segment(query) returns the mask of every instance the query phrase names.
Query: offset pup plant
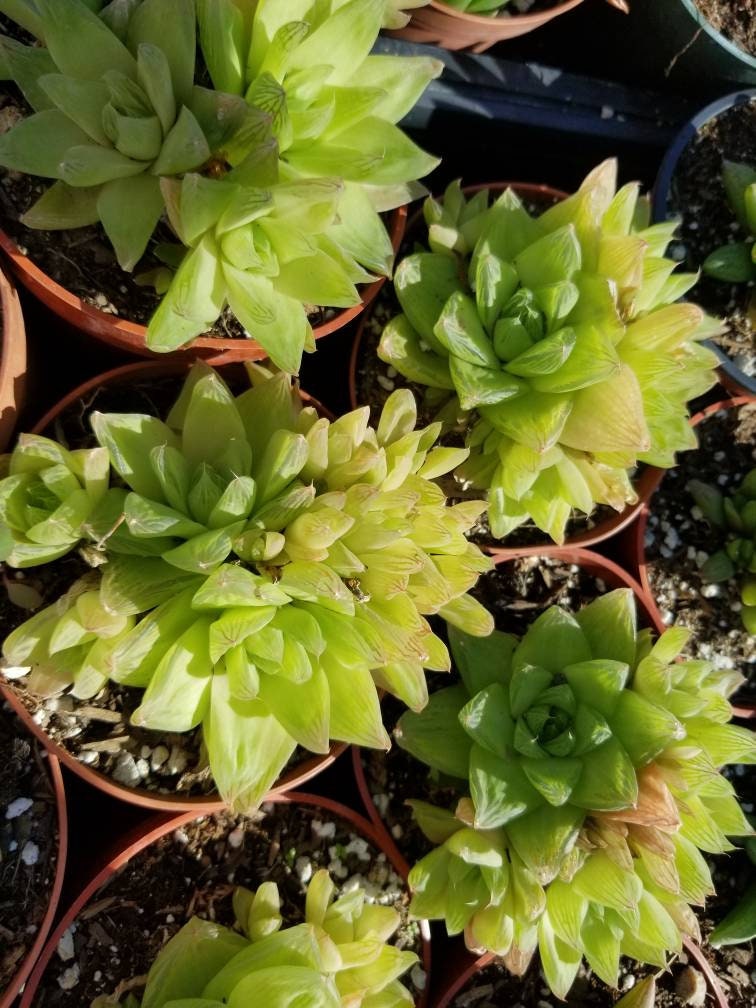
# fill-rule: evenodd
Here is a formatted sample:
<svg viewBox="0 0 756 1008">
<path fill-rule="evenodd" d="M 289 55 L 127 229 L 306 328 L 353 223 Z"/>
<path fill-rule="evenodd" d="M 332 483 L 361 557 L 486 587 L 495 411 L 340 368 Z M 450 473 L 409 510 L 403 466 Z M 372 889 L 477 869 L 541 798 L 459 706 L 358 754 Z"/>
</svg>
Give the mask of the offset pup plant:
<svg viewBox="0 0 756 1008">
<path fill-rule="evenodd" d="M 443 202 L 425 201 L 429 250 L 409 255 L 396 270 L 395 287 L 403 312 L 385 327 L 378 355 L 409 380 L 428 387 L 428 398 L 448 425 L 465 424 L 470 457 L 454 473 L 460 483 L 487 491 L 492 535 L 500 539 L 528 520 L 561 544 L 573 509 L 589 514 L 601 503 L 619 510 L 636 500 L 631 473 L 640 462 L 671 468 L 676 452 L 696 446 L 685 403 L 714 384 L 715 354 L 697 343 L 715 326 L 696 305 L 675 303 L 696 281 L 695 275 L 674 273 L 676 263 L 663 257 L 675 224 L 649 225 L 649 210 L 635 183 L 616 190 L 616 163 L 609 160 L 593 171 L 575 194 L 534 218 L 511 188 L 490 205 L 486 190 L 468 200 L 455 182 L 447 190 Z"/>
<path fill-rule="evenodd" d="M 403 714 L 397 729 L 398 743 L 434 770 L 460 780 L 460 802 L 452 811 L 420 801 L 411 802 L 418 825 L 435 847 L 410 872 L 413 914 L 445 920 L 449 934 L 464 932 L 468 947 L 500 954 L 511 971 L 522 975 L 537 948 L 548 984 L 559 997 L 566 997 L 583 957 L 603 982 L 616 987 L 621 954 L 664 968 L 668 953 L 680 950 L 682 936 L 701 937 L 691 904 L 701 904 L 713 891 L 711 875 L 701 852 L 718 853 L 733 849 L 727 837 L 753 835 L 729 783 L 718 771 L 725 763 L 756 763 L 756 735 L 727 722 L 732 714 L 727 698 L 742 680 L 738 673 L 718 671 L 709 662 L 677 661 L 688 632 L 673 627 L 654 643 L 650 631 L 637 631 L 632 591 L 621 588 L 597 599 L 574 615 L 554 606 L 539 617 L 521 639 L 498 632 L 480 642 L 450 627 L 450 642 L 461 682 L 433 694 L 424 712 Z"/>
<path fill-rule="evenodd" d="M 748 164 L 725 160 L 722 169 L 722 179 L 729 203 L 738 223 L 751 237 L 756 231 L 756 168 Z M 745 283 L 756 279 L 756 253 L 754 249 L 754 241 L 752 237 L 745 241 L 725 245 L 712 252 L 703 263 L 703 271 L 715 279 L 732 283 Z"/>
<path fill-rule="evenodd" d="M 93 568 L 60 598 L 9 634 L 2 648 L 7 666 L 29 669 L 28 689 L 46 696 L 70 687 L 77 699 L 93 698 L 109 681 L 146 690 L 133 720 L 142 727 L 182 733 L 201 725 L 210 766 L 220 794 L 239 811 L 256 807 L 298 745 L 325 754 L 332 739 L 388 748 L 377 692 L 382 687 L 418 710 L 428 701 L 424 669 L 448 670 L 448 651 L 423 617 L 436 613 L 473 635 L 491 632 L 492 617 L 466 593 L 490 563 L 464 536 L 485 505 L 474 501 L 450 508 L 434 479 L 460 463 L 467 450 L 434 447 L 440 424 L 416 431 L 416 405 L 409 390 L 397 391 L 387 403 L 376 431 L 369 426 L 367 407 L 330 422 L 302 404 L 288 377 L 249 365 L 253 386 L 235 397 L 216 371 L 197 363 L 165 421 L 139 414 L 92 414 L 93 434 L 112 465 L 110 489 L 101 481 L 96 505 L 64 466 L 73 464 L 65 449 L 44 439 L 23 440 L 10 459 L 12 475 L 0 484 L 0 517 L 7 561 L 45 562 L 49 557 L 27 546 L 41 539 L 51 558 L 83 541 L 80 552 Z"/>
<path fill-rule="evenodd" d="M 439 163 L 414 145 L 394 124 L 409 110 L 442 65 L 434 59 L 368 56 L 382 22 L 402 17 L 396 0 L 351 0 L 347 3 L 237 5 L 230 0 L 196 4 L 194 0 L 114 0 L 106 4 L 76 0 L 0 0 L 0 10 L 45 44 L 27 47 L 7 38 L 0 39 L 0 74 L 16 81 L 35 113 L 0 138 L 0 165 L 56 181 L 22 219 L 30 228 L 65 229 L 101 223 L 124 270 L 133 271 L 149 246 L 163 265 L 138 274 L 136 282 L 154 287 L 163 298 L 147 329 L 147 346 L 155 351 L 171 351 L 209 330 L 228 306 L 248 336 L 255 338 L 280 368 L 296 373 L 304 349 L 314 349 L 308 311 L 318 304 L 341 309 L 361 303 L 356 285 L 392 273 L 393 248 L 378 212 L 394 209 L 424 191 L 415 182 Z M 203 51 L 217 90 L 194 83 L 198 11 Z M 180 244 L 152 239 L 165 217 Z"/>
<path fill-rule="evenodd" d="M 727 497 L 716 487 L 694 479 L 688 483 L 688 489 L 705 517 L 717 533 L 723 536 L 726 540 L 723 548 L 710 555 L 700 570 L 704 580 L 711 583 L 726 581 L 737 576 L 740 582 L 741 612 L 743 625 L 750 634 L 756 635 L 756 467 L 746 475 L 738 489 Z"/>
<path fill-rule="evenodd" d="M 366 903 L 364 891 L 357 889 L 334 900 L 335 887 L 325 869 L 313 875 L 306 894 L 305 923 L 284 928 L 276 883 L 263 883 L 255 893 L 239 887 L 233 895 L 238 931 L 194 917 L 161 950 L 149 972 L 141 1002 L 132 993 L 122 1002 L 98 997 L 91 1008 L 167 1008 L 259 1004 L 269 1008 L 289 1008 L 295 1004 L 315 1008 L 409 1008 L 414 1000 L 398 978 L 418 960 L 414 954 L 386 944 L 400 925 L 399 915 L 393 908 Z"/>
</svg>

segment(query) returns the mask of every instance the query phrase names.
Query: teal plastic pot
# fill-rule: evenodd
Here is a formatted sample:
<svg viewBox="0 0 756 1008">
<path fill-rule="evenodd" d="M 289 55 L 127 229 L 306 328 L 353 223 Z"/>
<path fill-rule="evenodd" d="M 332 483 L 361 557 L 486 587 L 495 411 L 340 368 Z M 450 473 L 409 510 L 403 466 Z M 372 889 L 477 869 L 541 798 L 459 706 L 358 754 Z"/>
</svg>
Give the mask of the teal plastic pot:
<svg viewBox="0 0 756 1008">
<path fill-rule="evenodd" d="M 701 13 L 693 0 L 632 0 L 632 14 L 643 27 L 644 59 L 661 68 L 671 81 L 682 82 L 695 79 L 699 84 L 702 76 L 740 83 L 756 85 L 756 60 L 716 30 Z"/>
</svg>

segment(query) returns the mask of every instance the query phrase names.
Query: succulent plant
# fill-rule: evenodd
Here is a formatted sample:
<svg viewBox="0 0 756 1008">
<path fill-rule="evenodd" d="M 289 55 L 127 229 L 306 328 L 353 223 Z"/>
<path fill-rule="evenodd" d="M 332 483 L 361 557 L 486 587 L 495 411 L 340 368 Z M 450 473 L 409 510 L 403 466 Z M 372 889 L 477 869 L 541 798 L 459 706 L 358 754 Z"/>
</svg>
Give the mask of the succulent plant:
<svg viewBox="0 0 756 1008">
<path fill-rule="evenodd" d="M 212 180 L 188 176 L 182 186 L 166 184 L 169 212 L 179 238 L 191 248 L 149 329 L 148 343 L 154 350 L 172 349 L 206 329 L 227 302 L 246 330 L 263 345 L 277 365 L 295 373 L 304 349 L 312 349 L 312 334 L 305 307 L 318 304 L 342 309 L 361 302 L 355 284 L 392 274 L 394 251 L 379 213 L 399 207 L 426 191 L 415 182 L 439 163 L 422 151 L 394 124 L 409 111 L 443 65 L 436 59 L 369 55 L 382 23 L 399 23 L 402 8 L 413 5 L 395 0 L 356 0 L 281 4 L 277 0 L 241 5 L 231 0 L 198 0 L 200 43 L 215 87 L 245 99 L 256 116 L 227 143 Z"/>
<path fill-rule="evenodd" d="M 388 748 L 376 687 L 384 688 L 419 710 L 428 699 L 424 668 L 448 670 L 450 657 L 424 617 L 436 613 L 472 634 L 488 634 L 493 626 L 488 612 L 466 593 L 490 563 L 464 536 L 485 504 L 471 501 L 451 508 L 433 479 L 458 463 L 465 449 L 433 448 L 440 425 L 415 431 L 416 405 L 409 390 L 399 390 L 386 402 L 377 431 L 369 427 L 367 407 L 331 422 L 300 402 L 288 376 L 248 366 L 254 385 L 235 398 L 217 372 L 196 363 L 166 421 L 139 414 L 92 414 L 92 429 L 124 486 L 113 489 L 94 526 L 74 529 L 97 544 L 96 570 L 85 575 L 60 599 L 9 634 L 2 651 L 9 666 L 31 669 L 28 688 L 45 694 L 71 686 L 79 698 L 94 696 L 108 680 L 146 690 L 133 720 L 142 727 L 181 732 L 201 726 L 211 769 L 221 795 L 241 810 L 256 807 L 299 743 L 314 752 L 327 753 L 330 739 Z"/>
<path fill-rule="evenodd" d="M 167 217 L 181 245 L 161 241 L 153 250 L 164 265 L 140 273 L 136 279 L 164 296 L 147 330 L 147 346 L 161 352 L 176 349 L 212 327 L 228 305 L 248 336 L 259 341 L 277 366 L 296 373 L 304 349 L 314 349 L 308 311 L 316 305 L 342 309 L 361 303 L 356 285 L 390 275 L 395 253 L 379 213 L 400 206 L 424 191 L 415 181 L 439 163 L 414 145 L 395 125 L 443 67 L 439 60 L 368 55 L 382 22 L 398 23 L 408 2 L 393 0 L 282 4 L 269 0 L 244 6 L 231 0 L 39 0 L 1 0 L 0 10 L 38 38 L 42 46 L 26 46 L 8 38 L 0 38 L 0 73 L 16 81 L 35 112 L 0 139 L 0 165 L 56 180 L 22 219 L 31 228 L 67 229 L 101 222 L 123 270 L 134 271 L 163 215 Z M 217 90 L 194 84 L 197 16 L 203 51 Z"/>
<path fill-rule="evenodd" d="M 275 883 L 265 882 L 254 893 L 241 887 L 234 892 L 234 910 L 241 933 L 195 916 L 161 950 L 149 972 L 140 1008 L 179 1008 L 197 1006 L 264 1004 L 266 1008 L 291 1008 L 297 1004 L 311 1008 L 402 1008 L 413 1005 L 413 998 L 398 978 L 417 961 L 416 954 L 386 944 L 400 925 L 399 914 L 392 908 L 366 902 L 364 892 L 358 888 L 334 900 L 335 888 L 326 870 L 315 873 L 306 894 L 305 923 L 282 928 L 279 891 Z M 120 1002 L 100 999 L 91 1008 L 111 1008 Z"/>
<path fill-rule="evenodd" d="M 640 462 L 666 467 L 674 465 L 676 452 L 695 446 L 695 437 L 687 421 L 686 401 L 713 385 L 716 356 L 696 342 L 715 327 L 694 304 L 674 304 L 694 283 L 694 274 L 674 274 L 675 262 L 662 258 L 675 224 L 649 225 L 648 208 L 635 183 L 616 190 L 616 162 L 607 161 L 592 172 L 575 194 L 533 218 L 512 188 L 505 191 L 491 206 L 485 189 L 467 199 L 456 182 L 448 188 L 442 203 L 431 199 L 424 204 L 430 250 L 413 253 L 396 268 L 395 287 L 403 312 L 385 327 L 377 353 L 408 380 L 427 386 L 445 424 L 466 423 L 470 458 L 454 472 L 459 482 L 488 491 L 490 527 L 495 538 L 503 537 L 528 520 L 560 543 L 574 508 L 589 514 L 601 503 L 619 510 L 637 499 L 629 476 Z"/>
<path fill-rule="evenodd" d="M 18 569 L 51 562 L 76 548 L 85 536 L 85 526 L 108 496 L 110 462 L 106 449 L 98 448 L 69 451 L 54 441 L 37 435 L 23 434 L 7 462 L 9 474 L 0 481 L 0 560 Z"/>
<path fill-rule="evenodd" d="M 727 538 L 724 547 L 711 554 L 701 568 L 702 579 L 715 584 L 737 576 L 740 580 L 741 612 L 742 622 L 749 634 L 756 635 L 756 466 L 745 476 L 737 490 L 725 496 L 718 487 L 695 480 L 688 481 L 688 489 L 705 517 L 715 530 Z"/>
<path fill-rule="evenodd" d="M 616 987 L 620 954 L 664 967 L 667 953 L 680 947 L 681 935 L 699 935 L 691 904 L 701 904 L 714 888 L 701 850 L 715 854 L 733 849 L 727 837 L 752 834 L 728 780 L 717 771 L 728 762 L 756 763 L 756 735 L 727 723 L 732 712 L 726 697 L 743 681 L 737 673 L 717 671 L 707 662 L 676 660 L 689 635 L 679 627 L 668 630 L 654 644 L 649 630 L 638 632 L 632 592 L 623 588 L 596 599 L 574 616 L 556 606 L 543 613 L 520 639 L 498 632 L 480 642 L 450 628 L 450 643 L 461 682 L 433 694 L 424 712 L 403 714 L 397 730 L 398 743 L 434 770 L 459 780 L 461 799 L 453 812 L 422 802 L 411 802 L 419 826 L 435 847 L 410 873 L 415 915 L 444 919 L 450 934 L 464 931 L 468 947 L 497 952 L 514 973 L 523 973 L 537 947 L 548 983 L 559 997 L 567 996 L 583 955 L 600 979 Z"/>
<path fill-rule="evenodd" d="M 195 85 L 196 19 L 193 0 L 114 0 L 97 13 L 84 0 L 2 0 L 0 11 L 36 36 L 43 45 L 29 47 L 7 37 L 0 38 L 0 75 L 17 83 L 34 112 L 0 138 L 0 164 L 13 170 L 56 180 L 21 220 L 30 228 L 67 229 L 101 222 L 123 269 L 131 272 L 143 255 L 165 208 L 159 179 L 201 170 L 229 137 L 254 115 L 238 98 Z"/>
<path fill-rule="evenodd" d="M 748 236 L 756 235 L 756 168 L 746 163 L 741 163 L 723 160 L 722 180 L 728 200 L 737 221 Z M 717 280 L 734 283 L 747 282 L 756 280 L 756 254 L 753 237 L 749 237 L 748 240 L 727 244 L 712 252 L 705 260 L 702 268 L 704 272 Z"/>
</svg>

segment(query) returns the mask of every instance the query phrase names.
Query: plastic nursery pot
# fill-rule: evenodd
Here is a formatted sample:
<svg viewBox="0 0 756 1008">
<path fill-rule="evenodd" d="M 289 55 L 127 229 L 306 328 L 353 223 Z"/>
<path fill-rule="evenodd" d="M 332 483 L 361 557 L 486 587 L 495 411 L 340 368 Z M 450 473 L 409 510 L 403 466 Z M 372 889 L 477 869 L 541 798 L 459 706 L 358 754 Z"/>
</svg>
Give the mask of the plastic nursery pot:
<svg viewBox="0 0 756 1008">
<path fill-rule="evenodd" d="M 476 958 L 459 943 L 454 950 L 454 954 L 449 956 L 444 974 L 439 984 L 434 990 L 435 997 L 434 1008 L 451 1008 L 455 999 L 464 989 L 474 976 L 496 961 L 496 957 L 491 952 Z M 688 938 L 683 938 L 685 952 L 704 976 L 706 981 L 708 992 L 716 1008 L 729 1008 L 729 1002 L 722 989 L 716 976 L 699 946 Z"/>
<path fill-rule="evenodd" d="M 8 258 L 12 270 L 22 284 L 39 300 L 57 316 L 77 329 L 110 346 L 140 357 L 158 358 L 166 356 L 149 350 L 146 345 L 146 327 L 107 313 L 89 304 L 67 290 L 42 271 L 29 257 L 22 253 L 15 241 L 0 228 L 0 247 Z M 208 336 L 200 336 L 183 348 L 198 357 L 222 359 L 226 362 L 264 359 L 268 354 L 254 339 L 232 339 Z M 314 328 L 314 336 L 316 340 L 337 331 L 359 315 L 373 300 L 386 279 L 381 278 L 361 288 L 361 303 L 350 308 L 338 310 L 331 319 Z M 403 205 L 392 212 L 388 225 L 389 232 L 394 251 L 398 249 L 406 226 L 407 209 Z"/>
<path fill-rule="evenodd" d="M 26 338 L 23 314 L 15 285 L 0 268 L 0 311 L 2 315 L 2 344 L 0 348 L 0 451 L 5 450 L 14 429 L 18 410 L 22 404 L 25 386 L 26 368 Z"/>
<path fill-rule="evenodd" d="M 196 811 L 172 818 L 154 817 L 136 829 L 126 843 L 113 853 L 107 863 L 84 888 L 62 917 L 39 957 L 18 1008 L 32 1008 L 43 975 L 55 953 L 61 937 L 102 888 L 134 858 L 152 844 L 197 818 Z M 385 855 L 397 873 L 406 879 L 406 873 L 392 851 L 386 848 L 382 837 L 366 818 L 347 806 L 325 797 L 293 791 L 273 796 L 269 800 L 275 803 L 304 805 L 314 807 L 344 820 L 359 834 Z M 420 921 L 420 930 L 422 941 L 422 965 L 427 977 L 430 978 L 431 962 L 430 930 L 427 921 Z M 419 1000 L 417 1008 L 425 1008 L 428 1003 L 428 986 Z"/>
<path fill-rule="evenodd" d="M 532 13 L 511 13 L 493 17 L 470 14 L 457 10 L 441 0 L 432 0 L 428 5 L 413 12 L 410 24 L 405 28 L 392 34 L 410 41 L 437 45 L 453 51 L 469 49 L 476 53 L 484 52 L 496 43 L 520 36 L 544 25 L 556 17 L 578 7 L 584 0 L 565 0 L 548 9 Z M 606 0 L 613 6 L 626 13 L 629 9 L 625 0 Z"/>
<path fill-rule="evenodd" d="M 743 90 L 721 97 L 701 110 L 682 127 L 666 151 L 655 182 L 653 196 L 653 216 L 655 222 L 663 222 L 676 215 L 670 204 L 672 185 L 680 159 L 688 145 L 694 140 L 699 130 L 712 120 L 733 108 L 756 99 L 756 89 Z M 722 383 L 733 395 L 756 394 L 756 377 L 749 376 L 719 347 L 712 341 L 705 342 L 716 354 L 720 361 L 719 372 Z M 752 59 L 754 70 L 752 82 L 756 84 L 756 60 Z"/>
<path fill-rule="evenodd" d="M 5 991 L 0 991 L 0 1008 L 10 1008 L 30 974 L 40 954 L 57 913 L 65 873 L 68 844 L 68 824 L 66 794 L 59 761 L 49 753 L 47 759 L 48 772 L 55 800 L 57 812 L 58 838 L 57 859 L 53 883 L 49 896 L 49 904 L 43 920 L 40 924 L 33 944 Z"/>
<path fill-rule="evenodd" d="M 162 794 L 143 789 L 124 786 L 85 764 L 56 742 L 36 723 L 14 687 L 5 683 L 0 676 L 0 695 L 4 697 L 32 734 L 62 763 L 92 786 L 114 798 L 148 809 L 173 813 L 192 811 L 194 815 L 222 810 L 227 805 L 217 794 L 197 797 Z M 79 400 L 87 401 L 99 387 L 121 384 L 131 384 L 136 381 L 184 374 L 194 361 L 186 355 L 158 361 L 144 361 L 118 367 L 88 380 L 66 396 L 35 425 L 32 432 L 40 435 L 71 406 Z M 347 743 L 333 743 L 328 754 L 311 756 L 285 773 L 271 790 L 268 799 L 306 783 L 334 762 L 347 749 Z M 331 418 L 331 414 L 315 399 L 300 390 L 300 395 L 305 404 L 315 406 L 322 414 Z M 222 365 L 225 373 L 231 368 L 241 369 L 241 364 Z"/>
<path fill-rule="evenodd" d="M 664 71 L 666 77 L 677 83 L 698 82 L 705 78 L 756 85 L 756 59 L 713 27 L 693 0 L 631 0 L 632 13 L 642 26 L 643 60 L 647 67 Z"/>
<path fill-rule="evenodd" d="M 569 537 L 565 545 L 586 548 L 594 546 L 617 534 L 631 524 L 637 517 L 661 478 L 663 471 L 650 466 L 646 466 L 641 469 L 635 488 L 638 498 L 637 502 L 605 518 L 588 530 Z M 527 202 L 551 204 L 567 198 L 567 193 L 546 185 L 515 182 L 498 182 L 464 187 L 463 191 L 468 197 L 484 189 L 498 194 L 510 187 Z M 361 317 L 352 348 L 349 369 L 349 388 L 351 408 L 355 409 L 361 405 L 357 390 L 357 372 L 363 350 L 366 328 L 371 318 L 371 312 L 367 312 Z M 493 540 L 480 544 L 483 551 L 495 557 L 512 557 L 524 555 L 539 555 L 552 549 L 548 542 L 528 547 L 508 547 L 500 545 L 498 541 Z M 407 228 L 407 239 L 412 240 L 423 222 L 422 210 L 418 210 L 409 221 Z"/>
<path fill-rule="evenodd" d="M 657 605 L 651 588 L 648 568 L 645 557 L 645 537 L 654 493 L 662 482 L 664 471 L 658 470 L 658 477 L 650 492 L 648 501 L 641 509 L 638 521 L 628 532 L 625 541 L 625 553 L 632 564 L 632 569 L 638 571 L 640 584 L 655 625 L 661 632 L 665 627 L 660 611 Z M 692 426 L 696 426 L 708 417 L 722 410 L 729 410 L 750 403 L 756 402 L 756 396 L 741 396 L 712 404 L 691 419 Z M 738 711 L 734 716 L 742 716 Z"/>
<path fill-rule="evenodd" d="M 657 623 L 655 611 L 642 587 L 626 570 L 610 559 L 587 549 L 576 547 L 554 547 L 537 550 L 537 555 L 579 566 L 591 575 L 604 581 L 610 590 L 618 588 L 630 588 L 635 596 L 641 625 L 650 627 L 660 632 L 663 628 Z M 409 867 L 386 826 L 372 798 L 365 774 L 360 747 L 352 746 L 353 767 L 361 799 L 374 828 L 382 834 L 382 842 L 386 848 L 392 850 L 394 859 L 401 863 L 408 874 Z M 497 567 L 534 554 L 529 550 L 511 551 L 511 555 L 494 558 L 494 562 Z"/>
</svg>

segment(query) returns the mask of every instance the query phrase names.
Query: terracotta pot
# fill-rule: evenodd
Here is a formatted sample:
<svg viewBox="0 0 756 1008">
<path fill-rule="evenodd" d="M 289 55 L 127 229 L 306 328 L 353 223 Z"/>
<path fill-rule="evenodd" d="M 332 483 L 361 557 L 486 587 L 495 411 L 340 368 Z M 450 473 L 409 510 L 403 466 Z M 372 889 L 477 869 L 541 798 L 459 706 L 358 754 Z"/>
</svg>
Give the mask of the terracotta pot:
<svg viewBox="0 0 756 1008">
<path fill-rule="evenodd" d="M 106 344 L 137 356 L 158 359 L 166 356 L 149 350 L 145 345 L 146 327 L 109 314 L 87 303 L 58 284 L 21 252 L 13 239 L 0 228 L 0 247 L 9 259 L 11 269 L 25 287 L 57 316 L 74 327 Z M 264 359 L 268 353 L 254 340 L 231 340 L 220 337 L 201 336 L 194 340 L 185 348 L 195 356 L 221 359 L 225 362 Z M 347 309 L 339 310 L 333 318 L 313 329 L 316 340 L 340 329 L 357 316 L 372 302 L 384 282 L 384 277 L 361 288 L 362 303 Z M 395 251 L 399 246 L 406 226 L 407 208 L 403 206 L 392 212 L 389 227 L 390 238 Z"/>
<path fill-rule="evenodd" d="M 537 551 L 539 555 L 577 565 L 606 582 L 610 589 L 619 588 L 630 588 L 635 595 L 641 624 L 661 631 L 655 620 L 655 614 L 640 584 L 618 564 L 608 558 L 586 549 L 575 547 L 550 547 Z M 405 871 L 409 871 L 409 866 L 388 830 L 374 803 L 365 774 L 360 747 L 352 746 L 353 767 L 361 799 L 374 828 L 382 834 L 384 845 L 393 852 L 394 858 L 404 865 Z M 495 558 L 496 567 L 520 558 L 533 555 L 529 550 L 523 550 L 518 553 L 512 550 L 512 555 Z"/>
<path fill-rule="evenodd" d="M 178 817 L 164 818 L 154 818 L 135 831 L 131 838 L 114 853 L 108 862 L 84 888 L 61 919 L 47 942 L 25 990 L 19 1008 L 31 1008 L 42 977 L 55 952 L 60 938 L 101 888 L 133 858 L 153 843 L 196 818 L 196 811 Z M 396 861 L 392 852 L 384 847 L 382 838 L 367 819 L 350 808 L 328 798 L 299 792 L 290 792 L 284 795 L 271 796 L 273 802 L 313 806 L 345 820 L 360 834 L 386 855 L 397 872 L 405 877 L 400 863 Z M 431 957 L 430 932 L 427 921 L 422 921 L 420 928 L 422 940 L 422 961 L 426 974 L 430 979 Z M 424 1008 L 427 1003 L 427 987 L 418 1004 L 420 1008 Z"/>
<path fill-rule="evenodd" d="M 678 209 L 670 205 L 672 186 L 680 159 L 689 145 L 704 126 L 739 105 L 749 103 L 756 99 L 756 90 L 743 89 L 719 98 L 698 112 L 679 130 L 666 151 L 654 184 L 653 199 L 653 218 L 655 223 L 661 223 L 678 216 Z M 714 30 L 692 0 L 677 0 L 674 10 L 658 8 L 657 0 L 651 0 L 654 11 L 649 13 L 655 18 L 662 17 L 665 30 L 671 17 L 682 17 L 689 21 L 686 37 L 701 38 L 716 51 L 711 39 L 715 38 L 723 46 L 720 53 L 730 50 L 733 57 L 737 54 L 744 60 L 750 60 L 752 74 L 756 81 L 756 59 L 747 55 Z M 704 342 L 720 360 L 718 371 L 721 382 L 731 395 L 756 394 L 756 377 L 747 375 L 731 357 L 712 339 Z M 699 77 L 702 71 L 701 60 L 696 60 L 695 74 Z M 663 38 L 666 31 L 654 33 Z M 683 52 L 687 52 L 690 46 L 686 44 Z"/>
<path fill-rule="evenodd" d="M 469 49 L 476 53 L 484 52 L 496 43 L 520 36 L 544 25 L 556 17 L 578 7 L 584 0 L 566 0 L 549 9 L 533 13 L 504 15 L 494 17 L 469 14 L 459 11 L 440 0 L 432 0 L 428 5 L 413 12 L 410 24 L 402 30 L 388 33 L 411 42 L 431 44 L 454 51 Z M 613 6 L 625 13 L 630 12 L 626 0 L 606 0 Z"/>
<path fill-rule="evenodd" d="M 16 423 L 17 413 L 23 402 L 26 376 L 26 338 L 23 314 L 15 286 L 0 268 L 0 310 L 2 314 L 2 345 L 0 349 L 0 451 L 4 451 L 11 437 Z"/>
<path fill-rule="evenodd" d="M 657 486 L 665 471 L 646 465 L 641 471 L 635 486 L 638 497 L 637 502 L 597 523 L 593 528 L 568 539 L 566 545 L 586 548 L 594 546 L 615 535 L 633 523 Z M 514 182 L 501 182 L 464 187 L 463 192 L 469 196 L 483 189 L 499 192 L 512 187 L 522 198 L 535 203 L 542 202 L 550 204 L 566 198 L 567 194 L 560 190 L 544 185 Z M 365 329 L 372 315 L 368 311 L 361 318 L 352 348 L 349 369 L 349 390 L 352 409 L 358 408 L 357 375 Z M 483 551 L 495 557 L 511 557 L 523 555 L 538 555 L 551 549 L 551 544 L 547 542 L 529 547 L 504 547 L 496 540 L 480 544 Z M 407 228 L 407 240 L 411 241 L 423 221 L 421 210 L 412 215 Z"/>
<path fill-rule="evenodd" d="M 660 631 L 666 628 L 652 591 L 645 556 L 645 536 L 654 493 L 662 482 L 664 471 L 659 469 L 657 478 L 649 493 L 648 500 L 640 510 L 638 521 L 627 533 L 622 544 L 622 551 L 634 570 L 638 571 L 640 583 L 656 626 Z M 705 419 L 721 410 L 726 410 L 756 402 L 756 396 L 741 396 L 712 404 L 691 419 L 691 425 L 695 427 Z"/>
<path fill-rule="evenodd" d="M 68 825 L 66 795 L 59 761 L 53 756 L 48 754 L 47 761 L 49 775 L 56 803 L 58 826 L 58 849 L 54 880 L 49 896 L 49 905 L 37 932 L 35 940 L 14 977 L 5 991 L 0 991 L 0 1008 L 9 1008 L 20 991 L 38 959 L 56 915 L 65 873 L 68 843 Z"/>
<path fill-rule="evenodd" d="M 494 962 L 496 957 L 489 953 L 478 958 L 467 952 L 460 943 L 455 950 L 455 954 L 449 957 L 443 982 L 434 991 L 435 999 L 435 1008 L 451 1008 L 454 1000 L 463 990 L 473 977 Z M 698 945 L 689 939 L 683 938 L 685 951 L 705 977 L 709 993 L 717 1008 L 729 1008 L 729 1003 L 716 976 Z"/>
<path fill-rule="evenodd" d="M 220 811 L 226 804 L 218 795 L 197 797 L 158 794 L 141 788 L 130 788 L 119 784 L 100 772 L 84 764 L 51 738 L 32 718 L 13 686 L 4 683 L 0 679 L 0 693 L 43 745 L 73 772 L 97 789 L 115 798 L 144 808 L 175 813 L 190 810 L 194 813 Z M 100 386 L 131 382 L 135 380 L 179 375 L 189 369 L 193 360 L 185 355 L 157 361 L 144 361 L 118 367 L 88 380 L 61 400 L 33 427 L 33 433 L 43 433 L 67 408 L 80 399 L 85 399 Z M 332 764 L 347 747 L 347 743 L 333 743 L 328 754 L 312 756 L 285 773 L 271 790 L 270 796 L 301 786 Z M 316 406 L 322 414 L 332 419 L 330 412 L 316 400 L 303 392 L 299 394 L 306 404 Z M 240 368 L 239 364 L 225 366 Z"/>
</svg>

